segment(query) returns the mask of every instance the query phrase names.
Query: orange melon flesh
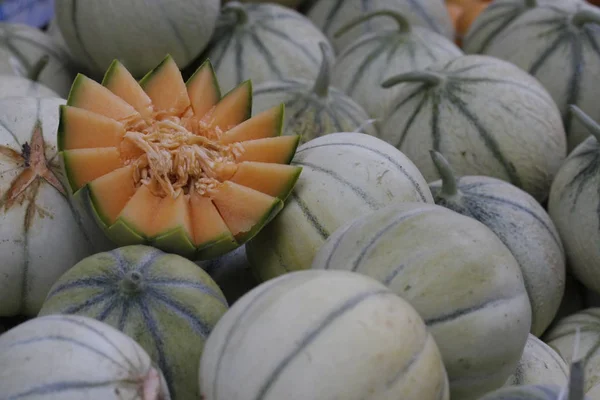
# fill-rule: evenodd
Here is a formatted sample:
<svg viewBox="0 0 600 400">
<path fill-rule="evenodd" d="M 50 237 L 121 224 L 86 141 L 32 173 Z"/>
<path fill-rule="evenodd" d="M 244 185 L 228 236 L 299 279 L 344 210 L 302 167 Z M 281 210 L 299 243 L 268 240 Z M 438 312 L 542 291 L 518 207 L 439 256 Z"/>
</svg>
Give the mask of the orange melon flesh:
<svg viewBox="0 0 600 400">
<path fill-rule="evenodd" d="M 190 100 L 188 95 L 187 88 L 182 78 L 181 73 L 174 60 L 169 55 L 161 64 L 151 71 L 140 81 L 140 85 L 151 100 L 156 111 L 165 111 L 172 115 L 178 115 L 183 113 L 190 105 Z"/>
<path fill-rule="evenodd" d="M 146 233 L 154 231 L 154 222 L 161 199 L 160 197 L 154 196 L 146 185 L 141 185 L 136 191 L 119 214 L 118 217 L 122 219 L 137 232 L 148 238 L 151 237 Z"/>
<path fill-rule="evenodd" d="M 58 131 L 59 141 L 62 141 L 62 147 L 67 150 L 74 149 L 96 148 L 109 147 L 119 147 L 125 133 L 125 127 L 119 122 L 114 120 L 87 110 L 69 106 L 60 105 L 61 121 Z"/>
<path fill-rule="evenodd" d="M 211 194 L 212 200 L 224 221 L 233 235 L 237 237 L 242 234 L 250 232 L 253 227 L 267 215 L 270 214 L 270 210 L 276 205 L 279 200 L 273 197 L 252 189 L 228 181 L 223 183 L 215 193 Z"/>
<path fill-rule="evenodd" d="M 292 159 L 299 142 L 299 137 L 295 136 L 281 136 L 277 137 L 267 138 L 241 142 L 244 150 L 241 155 L 236 157 L 236 162 L 251 161 L 270 163 L 288 164 Z"/>
<path fill-rule="evenodd" d="M 157 208 L 152 225 L 152 229 L 146 232 L 149 237 L 154 237 L 166 232 L 182 227 L 183 227 L 190 240 L 193 236 L 193 232 L 190 215 L 189 204 L 186 196 L 182 193 L 175 198 L 171 196 L 167 196 L 161 199 Z"/>
<path fill-rule="evenodd" d="M 210 198 L 201 196 L 197 194 L 192 194 L 189 200 L 191 212 L 191 220 L 193 235 L 193 241 L 194 245 L 199 246 L 203 244 L 215 242 L 224 237 L 231 236 L 231 233 L 216 207 Z"/>
<path fill-rule="evenodd" d="M 79 74 L 74 82 L 66 105 L 75 105 L 80 108 L 111 118 L 118 121 L 123 121 L 139 117 L 139 113 L 130 105 L 124 100 L 114 94 L 104 86 L 83 75 Z"/>
<path fill-rule="evenodd" d="M 132 75 L 119 61 L 115 60 L 109 67 L 101 84 L 129 104 L 145 119 L 151 117 L 153 111 L 153 107 L 151 99 L 144 91 Z"/>
<path fill-rule="evenodd" d="M 194 113 L 198 118 L 201 118 L 207 114 L 218 103 L 221 98 L 221 94 L 214 72 L 210 63 L 205 61 L 194 74 L 190 78 L 186 84 L 188 96 Z"/>
<path fill-rule="evenodd" d="M 222 131 L 226 131 L 238 125 L 249 118 L 251 114 L 252 88 L 250 81 L 245 81 L 237 87 L 232 90 L 222 98 L 209 115 L 211 121 L 210 125 L 213 129 L 218 127 Z"/>
<path fill-rule="evenodd" d="M 64 150 L 63 155 L 65 162 L 65 167 L 69 172 L 69 180 L 71 184 L 74 192 L 88 183 L 122 166 L 122 162 L 119 150 L 116 148 L 96 148 L 94 149 L 84 149 Z"/>
<path fill-rule="evenodd" d="M 260 113 L 225 132 L 219 139 L 220 143 L 225 144 L 229 144 L 239 142 L 277 136 L 279 135 L 283 127 L 284 107 L 283 105 L 273 107 Z"/>
<path fill-rule="evenodd" d="M 301 169 L 300 167 L 283 164 L 266 163 L 258 162 L 243 162 L 239 164 L 235 174 L 228 180 L 234 183 L 253 189 L 273 197 L 282 197 L 289 192 L 290 183 L 296 181 L 289 178 L 295 176 L 299 176 Z"/>
<path fill-rule="evenodd" d="M 90 191 L 94 205 L 104 223 L 109 226 L 115 223 L 120 213 L 136 191 L 132 177 L 133 173 L 133 166 L 125 166 L 108 173 L 90 182 Z"/>
</svg>

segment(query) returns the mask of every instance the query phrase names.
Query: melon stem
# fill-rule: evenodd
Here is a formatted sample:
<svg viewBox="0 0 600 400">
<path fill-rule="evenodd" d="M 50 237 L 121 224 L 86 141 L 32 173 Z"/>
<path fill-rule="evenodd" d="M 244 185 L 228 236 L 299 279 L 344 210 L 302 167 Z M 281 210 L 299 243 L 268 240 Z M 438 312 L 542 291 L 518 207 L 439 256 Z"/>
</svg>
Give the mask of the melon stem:
<svg viewBox="0 0 600 400">
<path fill-rule="evenodd" d="M 458 193 L 457 181 L 454 173 L 449 163 L 444 156 L 440 153 L 434 150 L 430 150 L 429 152 L 435 167 L 441 177 L 442 183 L 441 191 L 440 196 L 445 198 L 450 197 L 456 196 Z"/>
<path fill-rule="evenodd" d="M 572 17 L 571 20 L 572 24 L 578 27 L 582 27 L 585 24 L 589 23 L 600 24 L 600 13 L 589 9 L 578 10 Z"/>
<path fill-rule="evenodd" d="M 312 91 L 318 96 L 323 98 L 327 97 L 329 92 L 330 78 L 330 65 L 329 60 L 327 56 L 327 52 L 328 48 L 325 42 L 320 42 L 319 45 L 322 55 L 322 59 L 319 72 L 315 81 Z"/>
<path fill-rule="evenodd" d="M 49 55 L 45 54 L 47 55 L 42 56 L 32 67 L 28 73 L 27 78 L 33 81 L 38 81 L 42 71 L 44 70 L 48 63 L 50 58 Z"/>
<path fill-rule="evenodd" d="M 598 142 L 600 142 L 600 125 L 584 112 L 576 105 L 570 105 L 569 107 L 570 111 L 573 115 L 591 134 L 591 135 L 595 137 Z"/>
<path fill-rule="evenodd" d="M 428 71 L 413 71 L 393 76 L 389 78 L 381 83 L 381 87 L 385 88 L 389 88 L 401 83 L 410 82 L 414 82 L 423 83 L 431 86 L 435 86 L 439 85 L 443 82 L 445 78 L 440 74 L 434 72 Z"/>
<path fill-rule="evenodd" d="M 142 284 L 142 276 L 139 272 L 135 271 L 131 271 L 124 276 L 121 282 L 121 288 L 124 292 L 128 294 L 132 294 L 140 291 Z"/>
<path fill-rule="evenodd" d="M 357 26 L 375 17 L 382 16 L 386 16 L 390 18 L 394 19 L 398 26 L 398 31 L 401 33 L 407 33 L 411 31 L 411 26 L 407 19 L 401 14 L 395 11 L 389 10 L 378 10 L 366 14 L 351 21 L 347 24 L 343 26 L 334 34 L 334 38 L 338 38 Z"/>
<path fill-rule="evenodd" d="M 248 20 L 248 14 L 243 4 L 237 1 L 231 1 L 226 4 L 223 8 L 223 12 L 230 12 L 234 14 L 236 18 L 237 23 L 241 24 L 245 24 Z"/>
</svg>

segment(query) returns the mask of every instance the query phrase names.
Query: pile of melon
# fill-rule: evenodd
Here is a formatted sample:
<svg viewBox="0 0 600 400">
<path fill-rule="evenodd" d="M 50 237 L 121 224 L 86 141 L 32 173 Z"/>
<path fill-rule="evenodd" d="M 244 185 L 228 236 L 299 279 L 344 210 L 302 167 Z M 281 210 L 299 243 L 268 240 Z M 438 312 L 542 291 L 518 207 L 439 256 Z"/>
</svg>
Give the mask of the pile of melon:
<svg viewBox="0 0 600 400">
<path fill-rule="evenodd" d="M 598 2 L 583 0 L 195 0 L 175 2 L 137 2 L 56 0 L 53 21 L 43 28 L 0 20 L 0 399 L 283 400 L 600 400 L 600 107 L 600 10 Z"/>
</svg>

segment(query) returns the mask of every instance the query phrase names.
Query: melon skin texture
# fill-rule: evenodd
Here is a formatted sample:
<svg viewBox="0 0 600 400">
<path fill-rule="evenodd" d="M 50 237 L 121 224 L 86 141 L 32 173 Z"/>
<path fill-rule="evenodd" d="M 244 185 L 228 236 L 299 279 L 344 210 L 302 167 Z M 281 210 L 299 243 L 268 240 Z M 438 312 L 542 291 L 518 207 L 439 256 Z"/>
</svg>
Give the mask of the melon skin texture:
<svg viewBox="0 0 600 400">
<path fill-rule="evenodd" d="M 427 28 L 412 24 L 403 15 L 384 10 L 373 12 L 373 16 L 352 29 L 358 29 L 365 24 L 378 24 L 390 20 L 395 22 L 396 26 L 391 29 L 366 33 L 348 45 L 336 58 L 332 75 L 332 85 L 346 93 L 366 110 L 369 115 L 374 118 L 382 118 L 398 92 L 396 88 L 382 88 L 381 83 L 388 78 L 396 74 L 424 68 L 435 62 L 449 61 L 464 54 L 449 38 Z M 388 18 L 382 18 L 389 12 Z M 383 13 L 377 16 L 377 12 Z"/>
<path fill-rule="evenodd" d="M 195 59 L 206 47 L 215 28 L 220 6 L 220 0 L 192 0 L 183 2 L 157 3 L 151 6 L 147 2 L 140 0 L 128 1 L 125 7 L 120 0 L 108 0 L 101 2 L 80 2 L 76 0 L 57 0 L 55 6 L 56 20 L 63 38 L 77 62 L 87 67 L 90 74 L 100 77 L 115 58 L 120 60 L 134 76 L 140 78 L 163 59 L 166 53 L 171 54 L 178 64 L 183 67 Z"/>
<path fill-rule="evenodd" d="M 291 8 L 296 8 L 302 4 L 305 0 L 269 0 L 271 1 L 263 0 L 240 0 L 241 3 L 274 3 Z M 229 2 L 234 0 L 224 0 L 224 4 L 225 3 Z"/>
<path fill-rule="evenodd" d="M 343 271 L 309 271 L 294 272 L 262 284 L 245 295 L 221 318 L 208 340 L 200 363 L 199 378 L 205 400 L 288 399 L 292 400 L 342 398 L 349 400 L 367 399 L 449 400 L 448 380 L 437 345 L 417 312 L 406 302 L 377 281 L 361 275 Z M 262 356 L 257 364 L 257 348 Z"/>
<path fill-rule="evenodd" d="M 524 349 L 531 323 L 531 308 L 518 263 L 508 249 L 489 228 L 477 221 L 437 205 L 407 202 L 394 204 L 349 221 L 334 232 L 315 255 L 311 268 L 321 270 L 346 270 L 366 275 L 383 283 L 395 293 L 410 303 L 424 320 L 440 349 L 449 377 L 451 398 L 462 400 L 475 399 L 487 392 L 503 385 L 515 369 Z"/>
<path fill-rule="evenodd" d="M 206 339 L 219 319 L 227 310 L 227 303 L 220 289 L 207 273 L 185 258 L 174 254 L 168 254 L 149 246 L 138 245 L 122 247 L 109 252 L 98 253 L 86 258 L 75 265 L 59 278 L 51 289 L 40 311 L 39 316 L 54 314 L 73 314 L 97 319 L 118 329 L 138 342 L 163 372 L 173 398 L 195 398 L 199 396 L 196 369 Z"/>
<path fill-rule="evenodd" d="M 549 92 L 561 111 L 568 140 L 568 150 L 571 151 L 589 135 L 585 127 L 572 118 L 567 107 L 574 103 L 596 120 L 600 119 L 600 110 L 597 106 L 598 92 L 596 88 L 600 73 L 600 50 L 596 45 L 600 40 L 600 9 L 583 1 L 567 1 L 558 6 L 554 4 L 541 5 L 515 19 L 487 48 L 484 53 L 513 63 L 536 78 Z"/>
<path fill-rule="evenodd" d="M 321 62 L 320 42 L 326 43 L 329 60 L 333 61 L 333 50 L 328 40 L 311 21 L 297 11 L 277 4 L 267 3 L 241 3 L 233 1 L 224 5 L 212 40 L 204 57 L 210 60 L 214 67 L 221 87 L 225 93 L 247 79 L 251 79 L 255 86 L 266 81 L 279 80 L 289 78 L 315 80 L 318 74 Z"/>
<path fill-rule="evenodd" d="M 321 43 L 322 54 L 321 69 L 315 81 L 292 79 L 264 82 L 253 88 L 253 116 L 282 103 L 285 105 L 284 135 L 301 135 L 300 144 L 324 135 L 337 132 L 351 132 L 355 131 L 377 136 L 377 130 L 371 122 L 369 114 L 359 105 L 342 91 L 330 86 L 330 62 L 326 55 L 327 49 L 325 43 Z"/>
<path fill-rule="evenodd" d="M 456 180 L 448 164 L 439 153 L 433 153 L 434 160 L 444 180 L 432 181 L 429 186 L 436 203 L 459 213 L 476 219 L 491 229 L 510 250 L 520 265 L 528 295 L 532 306 L 532 322 L 531 333 L 539 337 L 551 323 L 557 312 L 563 297 L 566 271 L 564 250 L 560 237 L 550 217 L 539 203 L 532 196 L 512 185 L 499 179 L 481 176 L 464 176 Z"/>
<path fill-rule="evenodd" d="M 13 97 L 37 97 L 35 98 L 50 97 L 61 98 L 61 96 L 53 90 L 42 84 L 24 77 L 7 75 L 0 75 L 0 98 Z"/>
<path fill-rule="evenodd" d="M 557 352 L 534 335 L 530 334 L 528 338 L 521 358 L 514 373 L 509 378 L 504 386 L 542 385 L 557 384 L 555 385 L 566 386 L 569 380 L 569 367 Z"/>
<path fill-rule="evenodd" d="M 56 133 L 58 122 L 58 107 L 66 101 L 59 98 L 12 97 L 0 100 L 0 151 L 2 155 L 0 167 L 3 172 L 0 181 L 0 192 L 2 196 L 2 208 L 0 214 L 0 253 L 2 257 L 0 268 L 0 316 L 13 316 L 19 314 L 33 316 L 37 314 L 49 289 L 64 271 L 106 243 L 91 221 L 80 218 L 60 181 L 61 173 L 57 152 Z M 47 179 L 37 174 L 26 165 L 27 153 L 36 153 L 36 148 L 44 150 Z M 30 167 L 34 161 L 29 158 Z"/>
<path fill-rule="evenodd" d="M 261 282 L 291 271 L 309 269 L 314 256 L 333 231 L 348 221 L 393 203 L 402 202 L 422 202 L 433 203 L 433 199 L 424 179 L 412 162 L 396 149 L 383 141 L 372 136 L 360 133 L 338 132 L 317 138 L 299 147 L 291 164 L 303 166 L 303 171 L 284 208 L 277 217 L 246 245 L 247 255 L 257 280 Z"/>
<path fill-rule="evenodd" d="M 585 385 L 584 389 L 586 396 L 592 399 L 597 399 L 600 395 L 600 358 L 597 351 L 600 338 L 600 308 L 592 307 L 594 308 L 587 308 L 564 318 L 557 322 L 555 326 L 544 335 L 543 340 L 551 347 L 568 363 L 578 360 L 583 360 L 584 364 L 585 378 Z M 579 330 L 579 342 L 577 346 L 577 359 L 573 360 L 577 330 Z"/>
<path fill-rule="evenodd" d="M 48 35 L 36 28 L 27 25 L 2 22 L 0 26 L 0 37 L 3 41 L 0 45 L 0 75 L 9 75 L 27 78 L 42 57 L 48 56 L 48 62 L 36 81 L 59 94 L 63 98 L 67 98 L 75 74 L 73 62 L 68 52 Z"/>
<path fill-rule="evenodd" d="M 482 175 L 502 179 L 522 189 L 541 202 L 547 198 L 551 183 L 566 154 L 566 136 L 558 108 L 546 90 L 532 77 L 510 63 L 487 56 L 465 55 L 447 63 L 436 63 L 423 70 L 401 74 L 385 83 L 397 86 L 398 93 L 383 124 L 380 137 L 398 148 L 413 161 L 428 182 L 440 179 L 429 153 L 431 148 L 445 157 L 458 175 Z"/>
<path fill-rule="evenodd" d="M 358 17 L 372 11 L 381 10 L 391 10 L 404 14 L 412 24 L 422 26 L 451 39 L 455 33 L 452 22 L 443 1 L 433 0 L 418 1 L 410 0 L 374 0 L 370 1 L 350 0 L 318 0 L 309 10 L 307 15 L 325 34 L 331 41 L 337 53 L 341 52 L 351 43 L 364 34 L 383 31 L 395 26 L 391 20 L 373 21 L 335 39 L 336 32 L 348 23 Z"/>
<path fill-rule="evenodd" d="M 94 319 L 80 316 L 45 316 L 32 319 L 19 325 L 0 336 L 0 385 L 4 398 L 42 398 L 46 400 L 119 400 L 124 398 L 136 400 L 171 400 L 162 372 L 153 365 L 148 355 L 133 339 L 110 326 Z"/>
<path fill-rule="evenodd" d="M 548 211 L 558 230 L 565 248 L 567 263 L 574 276 L 584 285 L 593 291 L 600 292 L 600 274 L 598 268 L 600 261 L 600 249 L 598 248 L 600 216 L 598 212 L 600 181 L 600 145 L 597 138 L 600 138 L 600 127 L 587 116 L 583 117 L 588 120 L 594 135 L 586 139 L 571 152 L 558 172 L 551 188 L 548 204 Z"/>
</svg>

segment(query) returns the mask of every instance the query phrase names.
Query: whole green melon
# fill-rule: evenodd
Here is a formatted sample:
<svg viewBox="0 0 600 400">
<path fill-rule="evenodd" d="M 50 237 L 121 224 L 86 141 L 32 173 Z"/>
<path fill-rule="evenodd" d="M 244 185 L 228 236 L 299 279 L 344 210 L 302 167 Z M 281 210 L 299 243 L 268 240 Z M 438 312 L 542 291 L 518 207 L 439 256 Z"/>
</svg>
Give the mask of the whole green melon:
<svg viewBox="0 0 600 400">
<path fill-rule="evenodd" d="M 200 396 L 197 384 L 197 364 L 208 336 L 219 319 L 227 309 L 227 303 L 221 291 L 208 274 L 191 261 L 174 254 L 169 254 L 148 246 L 135 245 L 122 247 L 109 252 L 98 253 L 84 259 L 70 269 L 54 284 L 38 315 L 63 314 L 73 314 L 93 318 L 115 327 L 134 339 L 142 346 L 162 371 L 168 384 L 171 395 L 176 399 L 192 399 Z"/>
</svg>

